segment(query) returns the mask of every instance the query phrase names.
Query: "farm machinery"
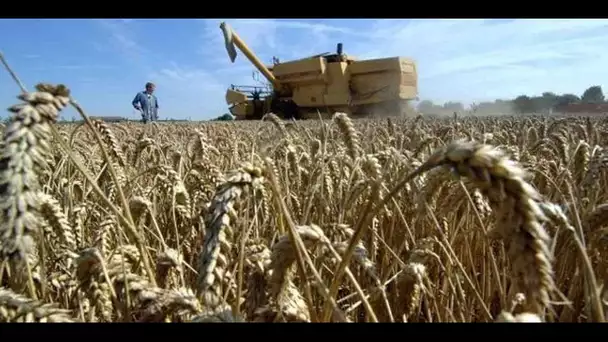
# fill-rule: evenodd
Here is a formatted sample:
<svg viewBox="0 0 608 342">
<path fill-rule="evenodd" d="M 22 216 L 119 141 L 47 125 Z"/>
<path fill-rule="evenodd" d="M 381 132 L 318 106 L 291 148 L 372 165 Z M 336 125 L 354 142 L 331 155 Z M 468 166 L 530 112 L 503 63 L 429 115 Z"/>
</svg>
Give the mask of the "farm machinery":
<svg viewBox="0 0 608 342">
<path fill-rule="evenodd" d="M 231 85 L 226 94 L 226 101 L 233 116 L 238 120 L 259 120 L 267 113 L 272 112 L 285 119 L 306 119 L 325 118 L 336 112 L 344 112 L 353 117 L 409 115 L 408 102 L 418 98 L 418 80 L 415 62 L 409 58 L 399 57 L 359 60 L 344 53 L 342 43 L 337 44 L 336 54 L 327 53 L 280 63 L 275 57 L 272 66 L 265 66 L 239 36 L 227 23 L 223 22 L 219 24 L 224 36 L 226 48 L 232 63 L 237 59 L 237 47 L 266 79 L 269 85 L 263 87 Z"/>
</svg>

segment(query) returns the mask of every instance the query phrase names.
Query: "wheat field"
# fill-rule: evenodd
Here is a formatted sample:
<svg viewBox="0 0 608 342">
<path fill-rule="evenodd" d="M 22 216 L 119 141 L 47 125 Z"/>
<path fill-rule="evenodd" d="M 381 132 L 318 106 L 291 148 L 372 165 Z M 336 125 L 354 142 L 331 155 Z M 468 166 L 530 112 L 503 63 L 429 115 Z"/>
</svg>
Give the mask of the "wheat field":
<svg viewBox="0 0 608 342">
<path fill-rule="evenodd" d="M 73 102 L 66 87 L 39 83 L 35 91 L 19 95 L 20 103 L 8 109 L 12 118 L 3 130 L 0 196 L 0 255 L 0 322 L 602 322 L 605 316 L 606 247 L 607 186 L 605 145 L 608 119 L 515 117 L 429 119 L 425 117 L 354 120 L 341 113 L 326 121 L 283 122 L 270 113 L 263 121 L 178 124 L 106 123 L 85 118 L 84 124 L 57 125 L 58 113 Z"/>
</svg>

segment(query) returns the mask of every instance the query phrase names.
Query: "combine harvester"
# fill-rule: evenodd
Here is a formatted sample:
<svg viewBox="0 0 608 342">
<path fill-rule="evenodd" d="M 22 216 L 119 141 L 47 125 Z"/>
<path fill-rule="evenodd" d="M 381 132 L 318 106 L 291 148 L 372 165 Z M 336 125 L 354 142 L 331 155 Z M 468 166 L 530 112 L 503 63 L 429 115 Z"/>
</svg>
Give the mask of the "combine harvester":
<svg viewBox="0 0 608 342">
<path fill-rule="evenodd" d="M 415 62 L 409 58 L 399 57 L 365 60 L 358 60 L 343 53 L 342 43 L 337 44 L 337 54 L 327 53 L 306 58 L 284 62 L 275 61 L 272 67 L 265 66 L 230 27 L 224 22 L 219 25 L 223 33 L 228 54 L 233 64 L 237 56 L 236 45 L 270 83 L 269 87 L 241 86 L 232 85 L 226 94 L 226 101 L 232 114 L 238 120 L 260 120 L 265 114 L 272 112 L 285 119 L 309 119 L 326 118 L 337 112 L 344 112 L 355 118 L 375 116 L 401 116 L 411 114 L 407 103 L 418 98 L 418 80 Z"/>
</svg>

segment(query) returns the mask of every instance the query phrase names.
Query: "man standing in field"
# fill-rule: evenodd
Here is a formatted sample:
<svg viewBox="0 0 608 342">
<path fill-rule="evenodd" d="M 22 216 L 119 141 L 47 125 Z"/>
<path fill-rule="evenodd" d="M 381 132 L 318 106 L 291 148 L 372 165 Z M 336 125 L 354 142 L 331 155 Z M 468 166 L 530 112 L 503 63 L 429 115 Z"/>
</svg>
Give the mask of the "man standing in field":
<svg viewBox="0 0 608 342">
<path fill-rule="evenodd" d="M 150 121 L 156 121 L 158 118 L 158 101 L 155 95 L 153 95 L 155 89 L 155 85 L 149 81 L 145 86 L 145 90 L 141 92 L 137 93 L 135 97 L 132 102 L 133 107 L 137 110 L 141 112 L 142 117 L 142 121 L 144 124 Z"/>
</svg>

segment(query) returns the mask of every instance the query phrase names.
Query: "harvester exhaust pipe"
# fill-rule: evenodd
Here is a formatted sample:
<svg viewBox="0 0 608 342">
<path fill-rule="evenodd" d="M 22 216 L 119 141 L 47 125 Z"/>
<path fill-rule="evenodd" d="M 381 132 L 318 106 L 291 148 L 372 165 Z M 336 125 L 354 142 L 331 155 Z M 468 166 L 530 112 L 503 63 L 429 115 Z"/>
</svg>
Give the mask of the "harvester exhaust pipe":
<svg viewBox="0 0 608 342">
<path fill-rule="evenodd" d="M 338 55 L 342 55 L 343 53 L 343 45 L 342 43 L 338 43 L 337 46 L 337 53 Z"/>
<path fill-rule="evenodd" d="M 219 25 L 222 31 L 225 39 L 225 43 L 227 51 L 232 63 L 234 63 L 237 56 L 237 52 L 235 46 L 239 48 L 245 55 L 265 77 L 269 82 L 273 85 L 274 89 L 280 89 L 281 85 L 275 77 L 253 53 L 236 33 L 231 29 L 229 25 L 223 22 Z"/>
</svg>

